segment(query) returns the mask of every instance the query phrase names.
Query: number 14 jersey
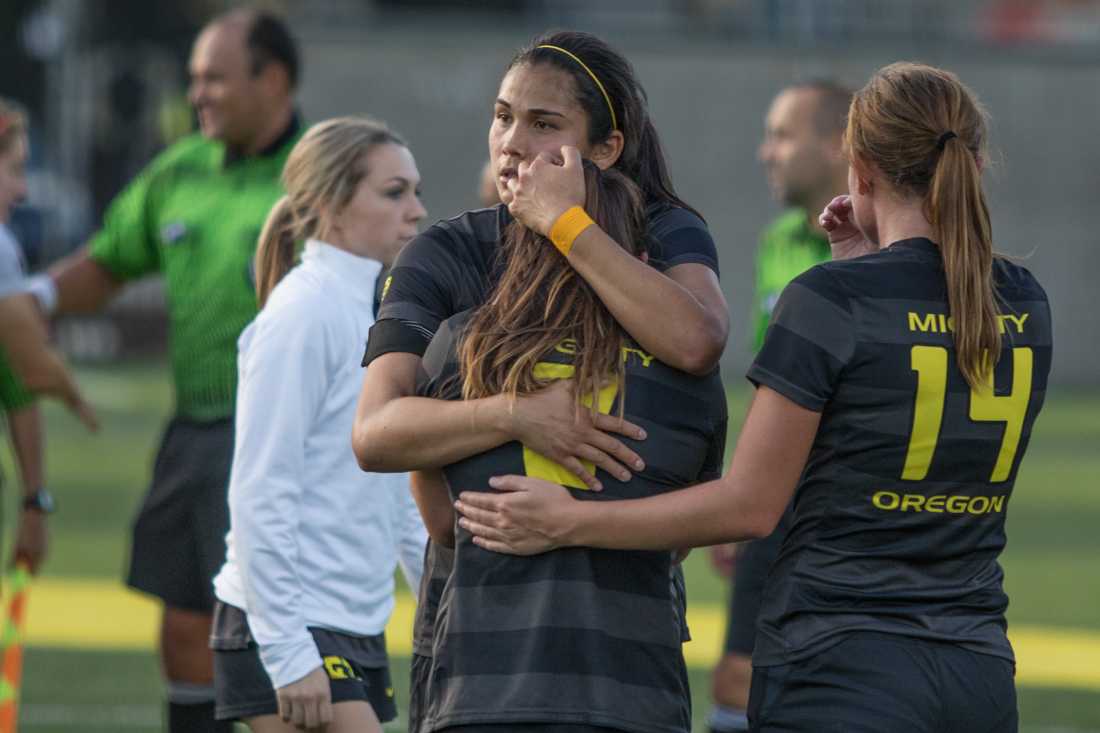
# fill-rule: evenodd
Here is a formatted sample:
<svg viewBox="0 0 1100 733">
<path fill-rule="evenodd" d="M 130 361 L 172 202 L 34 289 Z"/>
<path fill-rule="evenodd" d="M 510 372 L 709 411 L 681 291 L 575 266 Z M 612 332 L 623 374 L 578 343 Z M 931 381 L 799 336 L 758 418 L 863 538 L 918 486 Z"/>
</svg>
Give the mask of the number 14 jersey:
<svg viewBox="0 0 1100 733">
<path fill-rule="evenodd" d="M 780 297 L 762 349 L 747 376 L 823 417 L 795 498 L 793 526 L 770 576 L 761 611 L 753 664 L 761 666 L 784 664 L 817 654 L 855 631 L 873 631 L 956 643 L 972 650 L 1013 659 L 1005 632 L 1003 574 L 997 559 L 1005 543 L 1005 517 L 1017 470 L 1044 398 L 1051 360 L 1052 330 L 1047 296 L 1028 270 L 1000 258 L 993 263 L 1003 347 L 990 384 L 972 390 L 958 369 L 946 294 L 946 280 L 939 248 L 928 239 L 909 239 L 862 258 L 821 264 L 795 279 Z"/>
</svg>

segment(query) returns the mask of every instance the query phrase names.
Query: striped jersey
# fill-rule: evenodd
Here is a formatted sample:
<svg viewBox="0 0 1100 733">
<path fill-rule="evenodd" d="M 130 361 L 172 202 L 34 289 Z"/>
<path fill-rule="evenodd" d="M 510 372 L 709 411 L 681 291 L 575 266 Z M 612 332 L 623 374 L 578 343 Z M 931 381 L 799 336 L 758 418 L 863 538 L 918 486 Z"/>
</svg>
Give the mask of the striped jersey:
<svg viewBox="0 0 1100 733">
<path fill-rule="evenodd" d="M 194 420 L 215 420 L 233 415 L 237 380 L 237 338 L 257 313 L 253 259 L 261 229 L 270 209 L 283 192 L 280 178 L 285 161 L 299 134 L 297 119 L 268 149 L 253 157 L 232 157 L 224 144 L 195 134 L 184 138 L 159 155 L 111 202 L 100 230 L 90 242 L 91 257 L 122 281 L 157 273 L 163 274 L 170 327 L 170 352 L 178 414 Z"/>
<path fill-rule="evenodd" d="M 1007 604 L 998 557 L 1005 544 L 1005 517 L 1017 471 L 1045 395 L 1052 350 L 1051 314 L 1046 295 L 1029 271 L 1002 258 L 994 261 L 994 282 L 1001 310 L 1002 352 L 989 384 L 972 390 L 957 366 L 942 257 L 937 246 L 927 239 L 908 239 L 865 257 L 819 265 L 795 279 L 779 299 L 765 342 L 747 377 L 822 415 L 820 426 L 795 496 L 793 524 L 769 577 L 759 618 L 754 664 L 764 666 L 795 662 L 828 648 L 854 631 L 872 631 L 953 643 L 974 651 L 1012 659 L 1004 615 Z"/>
<path fill-rule="evenodd" d="M 454 566 L 438 608 L 426 718 L 428 730 L 473 723 L 567 723 L 603 726 L 642 733 L 669 733 L 690 731 L 690 702 L 682 650 L 681 602 L 670 584 L 672 558 L 668 552 L 567 548 L 531 557 L 518 557 L 490 552 L 473 545 L 469 532 L 457 527 Z M 488 480 L 493 475 L 526 474 L 569 486 L 579 500 L 609 501 L 660 494 L 721 476 L 727 419 L 725 396 L 718 373 L 699 378 L 671 369 L 633 345 L 624 345 L 625 388 L 610 385 L 598 394 L 598 410 L 615 415 L 622 400 L 625 418 L 645 428 L 649 438 L 640 442 L 623 440 L 646 461 L 646 468 L 626 483 L 598 471 L 605 490 L 591 493 L 574 474 L 514 441 L 443 468 L 455 499 L 460 490 L 489 491 Z M 466 313 L 444 321 L 423 357 L 425 395 L 460 399 L 456 351 Z M 571 377 L 575 343 L 561 343 L 535 367 L 535 375 L 548 380 Z"/>
<path fill-rule="evenodd" d="M 376 357 L 392 352 L 422 355 L 443 320 L 484 303 L 502 270 L 500 244 L 505 228 L 512 220 L 507 208 L 501 205 L 467 212 L 434 224 L 403 248 L 389 273 L 382 280 L 381 305 L 376 309 L 377 321 L 372 328 L 363 360 L 363 367 Z M 682 264 L 702 264 L 718 274 L 717 249 L 702 218 L 685 209 L 655 202 L 648 207 L 650 264 L 663 271 Z M 452 553 L 429 541 L 414 628 L 413 650 L 417 655 L 430 656 L 436 606 L 452 567 Z M 683 584 L 678 566 L 673 579 Z M 687 634 L 685 620 L 683 634 Z"/>
</svg>

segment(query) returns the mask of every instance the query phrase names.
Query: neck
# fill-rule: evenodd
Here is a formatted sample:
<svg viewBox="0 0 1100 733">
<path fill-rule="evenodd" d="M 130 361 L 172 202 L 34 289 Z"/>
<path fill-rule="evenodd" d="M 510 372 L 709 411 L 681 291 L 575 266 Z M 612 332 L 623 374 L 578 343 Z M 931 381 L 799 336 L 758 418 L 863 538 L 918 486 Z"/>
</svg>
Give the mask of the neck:
<svg viewBox="0 0 1100 733">
<path fill-rule="evenodd" d="M 880 248 L 884 248 L 895 242 L 906 239 L 919 238 L 935 239 L 932 225 L 925 216 L 923 200 L 919 198 L 900 198 L 893 196 L 885 196 L 875 203 L 875 214 L 878 225 L 878 238 Z"/>
<path fill-rule="evenodd" d="M 253 156 L 266 149 L 280 137 L 290 124 L 293 114 L 293 106 L 289 100 L 268 117 L 266 124 L 262 126 L 258 134 L 247 144 L 240 149 L 245 156 Z"/>
</svg>

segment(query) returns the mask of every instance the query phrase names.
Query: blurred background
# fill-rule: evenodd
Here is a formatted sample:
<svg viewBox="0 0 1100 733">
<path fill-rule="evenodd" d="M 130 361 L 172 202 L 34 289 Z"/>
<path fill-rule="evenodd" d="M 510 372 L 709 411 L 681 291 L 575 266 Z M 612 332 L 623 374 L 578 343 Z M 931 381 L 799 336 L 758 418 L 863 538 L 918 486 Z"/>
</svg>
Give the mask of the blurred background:
<svg viewBox="0 0 1100 733">
<path fill-rule="evenodd" d="M 1046 286 L 1053 306 L 1057 340 L 1051 392 L 1014 495 L 1005 563 L 1011 597 L 1010 621 L 1019 631 L 1021 702 L 1025 731 L 1100 731 L 1100 428 L 1100 320 L 1093 308 L 1100 256 L 1096 219 L 1100 190 L 1100 2 L 1087 0 L 285 0 L 256 4 L 286 15 L 300 42 L 305 72 L 298 99 L 306 121 L 340 114 L 367 113 L 385 120 L 409 140 L 421 170 L 430 222 L 474 207 L 496 85 L 513 52 L 539 31 L 558 26 L 592 31 L 612 41 L 633 61 L 645 86 L 680 195 L 705 215 L 718 246 L 733 328 L 723 362 L 735 415 L 744 409 L 753 256 L 761 230 L 778 214 L 756 157 L 768 104 L 779 89 L 800 78 L 831 76 L 858 88 L 881 65 L 904 58 L 950 68 L 978 93 L 992 114 L 993 165 L 987 180 L 998 249 L 1022 258 Z M 72 360 L 106 424 L 99 435 L 88 438 L 62 413 L 48 406 L 48 478 L 63 504 L 53 526 L 53 554 L 32 594 L 22 717 L 26 730 L 159 730 L 160 681 L 152 652 L 153 608 L 120 589 L 128 522 L 148 481 L 151 452 L 172 403 L 165 358 L 166 328 L 160 284 L 155 278 L 130 286 L 104 315 L 57 321 L 54 337 Z M 234 4 L 215 0 L 4 0 L 0 5 L 0 94 L 21 101 L 31 112 L 32 155 L 29 199 L 12 221 L 34 271 L 86 242 L 111 198 L 156 152 L 195 127 L 186 99 L 186 61 L 194 35 L 209 18 Z M 706 709 L 707 671 L 720 649 L 726 587 L 697 555 L 688 561 L 695 636 L 688 653 L 700 727 Z M 400 697 L 406 676 L 399 629 L 391 635 Z"/>
</svg>

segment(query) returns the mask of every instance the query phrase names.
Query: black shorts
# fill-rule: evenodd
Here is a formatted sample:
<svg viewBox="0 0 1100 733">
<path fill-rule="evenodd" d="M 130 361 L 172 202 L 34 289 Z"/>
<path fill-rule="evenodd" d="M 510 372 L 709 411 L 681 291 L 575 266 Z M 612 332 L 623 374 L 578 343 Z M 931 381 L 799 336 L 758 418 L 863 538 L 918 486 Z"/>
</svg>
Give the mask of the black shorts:
<svg viewBox="0 0 1100 733">
<path fill-rule="evenodd" d="M 830 733 L 1016 733 L 1018 725 L 1013 663 L 1003 658 L 973 652 L 950 643 L 927 641 L 896 635 L 860 631 L 815 656 L 791 664 L 754 668 L 748 710 L 750 730 L 762 733 Z"/>
<path fill-rule="evenodd" d="M 209 613 L 214 605 L 212 581 L 226 559 L 225 536 L 229 527 L 227 495 L 234 440 L 234 424 L 231 418 L 210 422 L 198 422 L 175 417 L 167 427 L 155 460 L 152 482 L 132 527 L 132 542 L 127 583 L 132 587 L 159 597 L 169 606 Z"/>
<path fill-rule="evenodd" d="M 730 598 L 724 651 L 750 657 L 753 651 L 756 634 L 756 624 L 761 605 L 763 593 L 770 570 L 778 555 L 790 523 L 791 510 L 789 506 L 775 530 L 767 537 L 746 543 L 741 549 L 736 561 L 735 572 Z"/>
<path fill-rule="evenodd" d="M 239 609 L 219 602 L 216 607 L 210 645 L 214 650 L 216 719 L 221 720 L 242 720 L 257 716 L 278 714 L 278 705 L 275 691 L 260 658 L 258 647 L 249 630 L 246 615 Z M 369 702 L 380 722 L 392 721 L 398 714 L 386 655 L 384 635 L 359 637 L 311 627 L 310 631 L 323 659 L 325 669 L 329 676 L 332 702 L 364 701 Z"/>
</svg>

